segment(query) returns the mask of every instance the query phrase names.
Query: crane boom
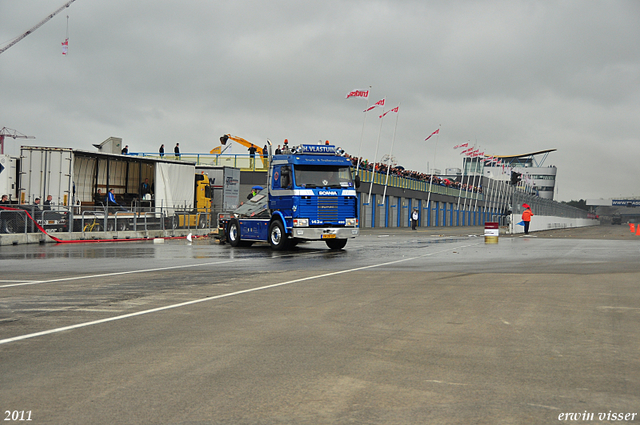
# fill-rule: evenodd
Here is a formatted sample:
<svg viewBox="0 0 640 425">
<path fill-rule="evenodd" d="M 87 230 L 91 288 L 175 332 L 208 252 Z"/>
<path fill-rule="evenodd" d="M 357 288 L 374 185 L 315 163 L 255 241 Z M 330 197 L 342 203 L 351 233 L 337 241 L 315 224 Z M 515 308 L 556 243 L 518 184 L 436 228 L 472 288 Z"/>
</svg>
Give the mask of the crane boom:
<svg viewBox="0 0 640 425">
<path fill-rule="evenodd" d="M 224 134 L 220 139 L 222 145 L 226 145 L 226 144 L 229 139 L 235 141 L 240 144 L 249 148 L 253 146 L 256 150 L 260 156 L 263 156 L 263 148 L 260 147 L 240 137 L 229 134 Z M 210 151 L 211 154 L 221 154 L 222 152 L 221 150 L 222 146 L 220 146 L 215 148 Z"/>
<path fill-rule="evenodd" d="M 17 43 L 36 30 L 47 22 L 51 19 L 61 11 L 68 7 L 72 3 L 76 0 L 70 0 L 62 6 L 52 13 L 45 18 L 36 25 L 25 32 L 13 40 L 8 44 L 0 49 L 0 54 L 1 54 L 8 49 Z"/>
<path fill-rule="evenodd" d="M 33 136 L 27 136 L 13 129 L 8 128 L 4 126 L 0 131 L 0 154 L 4 154 L 4 142 L 5 136 L 10 137 L 14 139 L 18 138 L 31 139 L 36 138 Z"/>
</svg>

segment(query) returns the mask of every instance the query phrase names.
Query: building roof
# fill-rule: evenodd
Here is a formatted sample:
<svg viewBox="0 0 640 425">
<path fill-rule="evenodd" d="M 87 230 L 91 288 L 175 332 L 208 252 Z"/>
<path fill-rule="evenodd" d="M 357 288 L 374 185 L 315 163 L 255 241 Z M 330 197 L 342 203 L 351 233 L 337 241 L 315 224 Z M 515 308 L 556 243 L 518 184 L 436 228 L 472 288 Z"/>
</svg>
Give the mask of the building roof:
<svg viewBox="0 0 640 425">
<path fill-rule="evenodd" d="M 517 155 L 506 155 L 502 156 L 498 155 L 494 155 L 494 157 L 504 159 L 512 159 L 530 157 L 536 155 L 542 154 L 546 154 L 550 152 L 556 151 L 558 149 L 550 149 L 546 150 L 543 150 L 535 152 Z M 487 156 L 489 155 L 484 155 Z"/>
</svg>

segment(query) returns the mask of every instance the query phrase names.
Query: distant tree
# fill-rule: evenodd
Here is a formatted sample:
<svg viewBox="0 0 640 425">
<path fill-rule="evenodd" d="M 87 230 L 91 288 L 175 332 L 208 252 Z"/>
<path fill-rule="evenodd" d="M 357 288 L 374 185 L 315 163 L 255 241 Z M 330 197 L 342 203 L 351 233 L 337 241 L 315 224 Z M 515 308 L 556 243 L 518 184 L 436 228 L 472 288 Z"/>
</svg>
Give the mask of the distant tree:
<svg viewBox="0 0 640 425">
<path fill-rule="evenodd" d="M 567 205 L 575 207 L 586 211 L 590 211 L 592 209 L 586 204 L 586 200 L 582 199 L 578 200 L 580 201 L 571 200 L 573 201 L 565 202 L 561 202 Z"/>
</svg>

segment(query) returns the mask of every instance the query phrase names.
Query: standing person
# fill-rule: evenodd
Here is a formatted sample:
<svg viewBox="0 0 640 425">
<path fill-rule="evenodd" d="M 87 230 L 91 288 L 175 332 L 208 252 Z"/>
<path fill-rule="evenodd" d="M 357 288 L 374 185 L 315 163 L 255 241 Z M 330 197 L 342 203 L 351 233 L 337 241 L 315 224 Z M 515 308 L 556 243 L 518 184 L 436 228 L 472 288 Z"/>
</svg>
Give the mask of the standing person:
<svg viewBox="0 0 640 425">
<path fill-rule="evenodd" d="M 174 149 L 175 157 L 176 160 L 179 160 L 180 158 L 180 152 L 179 143 L 176 143 L 176 145 Z"/>
<path fill-rule="evenodd" d="M 128 153 L 128 145 L 124 145 L 126 146 L 121 150 L 121 154 L 123 155 L 127 155 Z"/>
<path fill-rule="evenodd" d="M 288 139 L 285 139 L 282 151 L 283 154 L 290 154 L 291 152 L 288 143 Z"/>
<path fill-rule="evenodd" d="M 47 198 L 44 203 L 43 209 L 46 210 L 51 210 L 52 200 L 52 195 L 48 195 Z"/>
<path fill-rule="evenodd" d="M 34 203 L 37 210 L 41 209 L 40 208 L 41 202 L 40 204 L 40 199 L 38 196 L 36 199 L 35 197 Z"/>
<path fill-rule="evenodd" d="M 416 230 L 418 220 L 419 216 L 418 210 L 419 209 L 415 208 L 414 209 L 411 216 L 412 222 L 412 230 Z"/>
<path fill-rule="evenodd" d="M 164 152 L 165 152 L 164 148 L 164 144 L 161 144 L 161 145 L 159 149 L 159 154 L 160 158 L 163 158 L 164 156 Z"/>
<path fill-rule="evenodd" d="M 531 218 L 534 214 L 532 213 L 531 208 L 528 204 L 527 205 L 526 203 L 522 205 L 525 209 L 522 214 L 522 220 L 524 223 L 524 231 L 525 235 L 529 235 L 529 230 Z"/>
<path fill-rule="evenodd" d="M 250 168 L 253 169 L 255 168 L 255 154 L 257 150 L 255 146 L 253 145 L 251 145 L 249 149 L 248 148 L 250 159 Z"/>
<path fill-rule="evenodd" d="M 253 198 L 253 197 L 257 195 L 258 191 L 256 188 L 252 188 L 251 192 L 247 195 L 247 199 L 249 200 Z"/>
<path fill-rule="evenodd" d="M 0 214 L 0 233 L 6 233 L 6 224 L 7 220 L 5 219 L 6 215 Z M 1 202 L 0 200 L 0 205 L 9 205 L 10 203 L 9 198 L 8 200 L 8 195 L 2 195 Z M 0 212 L 4 210 L 0 209 Z"/>
<path fill-rule="evenodd" d="M 280 145 L 278 145 L 275 151 L 275 155 L 279 155 L 283 153 L 282 152 Z"/>
<path fill-rule="evenodd" d="M 151 194 L 151 187 L 149 183 L 149 179 L 147 178 L 146 177 L 143 183 L 141 183 L 140 190 L 140 198 L 142 199 L 146 199 L 144 195 Z"/>
</svg>

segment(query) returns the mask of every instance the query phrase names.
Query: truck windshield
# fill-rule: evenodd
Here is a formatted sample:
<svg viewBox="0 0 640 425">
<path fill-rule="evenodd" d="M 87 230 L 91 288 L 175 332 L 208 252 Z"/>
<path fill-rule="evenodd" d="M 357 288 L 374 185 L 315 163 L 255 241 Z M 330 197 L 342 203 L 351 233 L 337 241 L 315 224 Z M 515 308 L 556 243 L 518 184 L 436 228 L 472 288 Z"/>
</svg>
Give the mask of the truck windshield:
<svg viewBox="0 0 640 425">
<path fill-rule="evenodd" d="M 321 187 L 334 188 L 348 188 L 353 187 L 353 180 L 352 182 L 350 167 L 332 166 L 302 165 L 295 165 L 294 173 L 296 186 L 306 188 L 317 188 Z"/>
</svg>

